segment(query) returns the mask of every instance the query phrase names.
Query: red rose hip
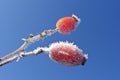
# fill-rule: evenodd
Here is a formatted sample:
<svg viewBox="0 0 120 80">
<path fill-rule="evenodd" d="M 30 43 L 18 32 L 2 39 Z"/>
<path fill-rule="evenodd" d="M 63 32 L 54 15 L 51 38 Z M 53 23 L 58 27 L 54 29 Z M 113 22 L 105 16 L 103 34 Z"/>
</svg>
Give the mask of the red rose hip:
<svg viewBox="0 0 120 80">
<path fill-rule="evenodd" d="M 63 34 L 68 34 L 72 32 L 76 27 L 79 22 L 80 24 L 80 20 L 77 16 L 73 15 L 71 16 L 73 17 L 64 17 L 58 20 L 56 24 L 56 26 L 59 32 Z"/>
<path fill-rule="evenodd" d="M 81 50 L 75 45 L 72 44 L 74 43 L 62 42 L 56 42 L 58 43 L 54 43 L 50 45 L 49 52 L 49 57 L 54 61 L 58 63 L 70 66 L 80 65 L 84 65 L 86 61 L 87 57 L 87 56 L 83 54 L 82 50 Z"/>
</svg>

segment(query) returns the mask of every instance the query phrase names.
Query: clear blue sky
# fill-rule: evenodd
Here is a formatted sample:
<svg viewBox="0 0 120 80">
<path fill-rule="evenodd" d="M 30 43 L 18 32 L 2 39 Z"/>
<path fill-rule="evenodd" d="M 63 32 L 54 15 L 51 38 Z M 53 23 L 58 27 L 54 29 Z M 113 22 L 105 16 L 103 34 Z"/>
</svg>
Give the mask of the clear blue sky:
<svg viewBox="0 0 120 80">
<path fill-rule="evenodd" d="M 41 32 L 46 29 L 54 29 L 55 27 L 56 21 L 60 18 L 66 16 L 71 16 L 73 13 L 80 17 L 82 21 L 81 23 L 75 31 L 70 35 L 64 35 L 57 33 L 53 35 L 35 43 L 28 47 L 27 51 L 33 50 L 35 48 L 39 46 L 48 46 L 50 43 L 58 41 L 64 41 L 69 40 L 67 41 L 74 42 L 79 47 L 83 49 L 84 53 L 88 53 L 89 54 L 89 58 L 85 66 L 70 67 L 54 63 L 53 61 L 49 59 L 48 55 L 44 54 L 43 54 L 36 56 L 32 56 L 21 59 L 19 62 L 15 62 L 15 61 L 2 67 L 0 67 L 0 80 L 120 80 L 120 64 L 119 60 L 120 54 L 120 9 L 120 1 L 118 0 L 0 0 L 0 56 L 2 56 L 11 52 L 18 48 L 23 42 L 20 38 L 26 38 L 28 37 L 30 33 L 35 34 Z"/>
</svg>

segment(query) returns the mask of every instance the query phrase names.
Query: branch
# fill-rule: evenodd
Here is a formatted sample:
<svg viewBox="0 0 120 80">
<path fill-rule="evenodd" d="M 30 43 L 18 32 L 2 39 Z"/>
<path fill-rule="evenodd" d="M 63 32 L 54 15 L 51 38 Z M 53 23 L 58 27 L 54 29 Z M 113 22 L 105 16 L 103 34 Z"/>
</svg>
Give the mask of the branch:
<svg viewBox="0 0 120 80">
<path fill-rule="evenodd" d="M 0 58 L 0 66 L 2 66 L 6 64 L 15 60 L 19 60 L 19 58 L 26 56 L 27 56 L 35 54 L 41 53 L 45 51 L 44 48 L 40 48 L 36 50 L 39 52 L 35 52 L 35 50 L 30 52 L 26 52 L 26 54 L 24 51 L 30 43 L 31 43 L 44 38 L 47 36 L 52 34 L 58 31 L 57 27 L 56 29 L 50 30 L 46 30 L 39 34 L 35 35 L 36 36 L 30 35 L 31 36 L 27 39 L 22 39 L 24 42 L 18 49 Z"/>
<path fill-rule="evenodd" d="M 33 50 L 34 51 L 26 52 L 22 52 L 18 55 L 17 56 L 17 60 L 18 62 L 21 58 L 32 55 L 36 55 L 40 54 L 44 52 L 48 52 L 47 53 L 49 52 L 49 48 L 46 47 L 42 48 L 44 47 L 39 47 Z"/>
</svg>

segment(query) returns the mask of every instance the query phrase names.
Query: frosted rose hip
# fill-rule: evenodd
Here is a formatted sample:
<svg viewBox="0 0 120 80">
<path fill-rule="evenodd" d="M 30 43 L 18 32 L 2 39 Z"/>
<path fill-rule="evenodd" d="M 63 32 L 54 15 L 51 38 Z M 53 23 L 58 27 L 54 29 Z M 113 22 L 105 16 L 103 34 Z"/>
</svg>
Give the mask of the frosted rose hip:
<svg viewBox="0 0 120 80">
<path fill-rule="evenodd" d="M 73 17 L 64 17 L 58 20 L 56 24 L 56 28 L 57 27 L 59 32 L 63 34 L 67 34 L 71 32 L 75 29 L 77 25 L 80 21 L 80 20 L 77 16 L 73 15 L 71 16 Z"/>
<path fill-rule="evenodd" d="M 54 43 L 50 45 L 49 52 L 49 57 L 54 61 L 58 63 L 70 66 L 81 65 L 79 64 L 84 65 L 86 61 L 86 59 L 87 59 L 85 55 L 83 55 L 82 50 L 80 50 L 77 46 L 72 44 L 73 43 L 63 42 L 57 42 L 59 43 Z"/>
</svg>

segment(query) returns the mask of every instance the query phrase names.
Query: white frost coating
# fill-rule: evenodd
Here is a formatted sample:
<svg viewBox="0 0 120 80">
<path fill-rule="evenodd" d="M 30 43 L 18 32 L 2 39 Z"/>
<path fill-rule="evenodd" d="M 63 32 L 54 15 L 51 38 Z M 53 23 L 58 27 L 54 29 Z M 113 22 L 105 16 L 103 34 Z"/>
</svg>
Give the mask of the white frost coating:
<svg viewBox="0 0 120 80">
<path fill-rule="evenodd" d="M 85 59 L 88 59 L 88 54 L 84 54 Z"/>
<path fill-rule="evenodd" d="M 38 47 L 37 49 L 33 50 L 33 53 L 36 54 L 38 54 L 40 51 L 43 52 L 41 51 L 46 52 L 48 53 L 49 52 L 49 48 L 45 47 Z"/>
<path fill-rule="evenodd" d="M 77 25 L 81 23 L 81 19 L 79 18 L 74 14 L 71 16 L 76 19 L 77 23 L 78 24 L 75 26 L 79 26 Z"/>
<path fill-rule="evenodd" d="M 66 46 L 72 48 L 73 50 L 77 50 L 80 51 L 81 55 L 83 53 L 82 49 L 79 49 L 78 46 L 74 45 L 74 43 L 69 43 L 68 41 L 64 42 L 63 41 L 59 41 L 59 42 L 52 43 L 49 48 L 49 50 L 53 49 L 54 48 L 61 47 L 59 46 L 66 47 Z"/>
<path fill-rule="evenodd" d="M 40 48 L 38 48 L 32 51 L 34 52 L 32 53 L 37 54 L 39 52 Z"/>
</svg>

